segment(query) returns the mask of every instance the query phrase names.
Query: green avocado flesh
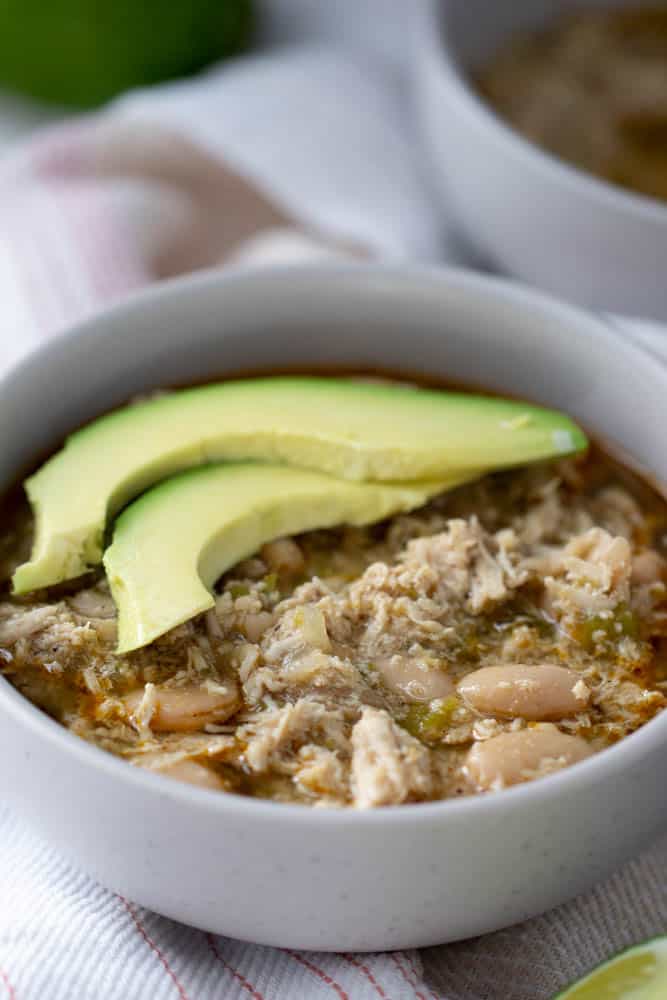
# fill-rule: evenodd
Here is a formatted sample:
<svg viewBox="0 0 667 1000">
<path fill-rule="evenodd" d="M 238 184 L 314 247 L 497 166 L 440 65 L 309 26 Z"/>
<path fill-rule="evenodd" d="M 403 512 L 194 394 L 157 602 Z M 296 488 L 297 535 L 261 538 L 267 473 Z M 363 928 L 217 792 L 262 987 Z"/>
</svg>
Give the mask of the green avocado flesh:
<svg viewBox="0 0 667 1000">
<path fill-rule="evenodd" d="M 35 539 L 31 559 L 18 568 L 13 578 L 14 592 L 20 594 L 77 577 L 101 562 L 107 524 L 127 503 L 154 484 L 193 467 L 220 461 L 257 460 L 312 469 L 352 481 L 402 482 L 443 478 L 480 469 L 496 469 L 580 451 L 588 444 L 582 431 L 565 415 L 520 402 L 472 395 L 335 378 L 287 376 L 230 381 L 174 392 L 112 412 L 71 435 L 64 447 L 25 482 L 35 519 Z"/>
<path fill-rule="evenodd" d="M 115 526 L 113 541 L 104 556 L 105 571 L 119 612 L 119 654 L 144 646 L 171 629 L 214 606 L 211 588 L 222 573 L 253 553 L 265 542 L 280 536 L 342 524 L 364 525 L 421 506 L 432 496 L 475 476 L 464 472 L 445 481 L 401 484 L 362 484 L 332 478 L 321 473 L 268 464 L 230 463 L 199 468 L 177 475 L 147 492 L 120 515 Z"/>
</svg>

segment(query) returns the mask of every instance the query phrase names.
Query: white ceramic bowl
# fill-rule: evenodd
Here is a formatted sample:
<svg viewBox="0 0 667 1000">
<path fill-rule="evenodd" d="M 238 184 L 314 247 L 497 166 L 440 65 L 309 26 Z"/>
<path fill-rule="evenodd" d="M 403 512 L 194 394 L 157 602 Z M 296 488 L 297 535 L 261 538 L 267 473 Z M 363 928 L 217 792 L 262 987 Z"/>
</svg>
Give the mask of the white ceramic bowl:
<svg viewBox="0 0 667 1000">
<path fill-rule="evenodd" d="M 487 0 L 426 0 L 415 9 L 416 37 L 411 61 L 415 78 L 417 112 L 433 166 L 433 179 L 447 214 L 457 219 L 468 238 L 490 263 L 528 282 L 585 305 L 667 320 L 667 286 L 663 267 L 667 256 L 667 204 L 622 190 L 566 164 L 525 140 L 474 93 L 466 79 L 469 70 L 482 66 L 495 50 L 511 37 L 548 22 L 568 7 L 594 7 L 631 6 L 633 0 L 516 0 L 492 3 Z"/>
<path fill-rule="evenodd" d="M 563 772 L 523 787 L 477 798 L 364 812 L 311 809 L 211 793 L 140 771 L 67 733 L 0 679 L 0 796 L 105 885 L 163 914 L 219 933 L 275 945 L 317 949 L 369 950 L 423 946 L 485 932 L 531 916 L 582 891 L 647 844 L 667 822 L 664 768 L 667 740 L 667 712 L 617 746 Z M 0 383 L 0 424 L 5 430 L 0 459 L 0 488 L 80 423 L 146 388 L 261 368 L 340 366 L 419 372 L 482 384 L 563 408 L 634 455 L 639 462 L 667 481 L 667 453 L 661 428 L 667 424 L 667 373 L 591 316 L 509 284 L 460 272 L 426 272 L 357 266 L 323 271 L 299 270 L 240 276 L 206 275 L 156 288 L 81 326 L 34 354 Z"/>
</svg>

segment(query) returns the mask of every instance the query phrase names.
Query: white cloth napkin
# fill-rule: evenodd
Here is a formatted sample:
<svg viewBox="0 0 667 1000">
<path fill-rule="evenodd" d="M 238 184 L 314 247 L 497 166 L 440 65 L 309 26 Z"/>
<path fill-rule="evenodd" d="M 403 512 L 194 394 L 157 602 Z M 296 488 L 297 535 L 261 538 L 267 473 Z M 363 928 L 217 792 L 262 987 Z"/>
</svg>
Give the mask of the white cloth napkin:
<svg viewBox="0 0 667 1000">
<path fill-rule="evenodd" d="M 5 367 L 68 324 L 149 281 L 193 267 L 219 262 L 280 263 L 357 251 L 392 259 L 456 260 L 456 242 L 428 193 L 407 100 L 393 71 L 373 57 L 330 48 L 308 48 L 249 58 L 196 80 L 126 97 L 104 113 L 52 129 L 0 161 L 0 290 L 4 320 L 0 337 L 0 367 Z M 152 914 L 100 887 L 58 855 L 17 816 L 0 810 L 0 995 L 12 1000 L 248 1000 L 306 1000 L 336 996 L 341 1000 L 546 1000 L 565 984 L 619 948 L 667 929 L 666 844 L 659 845 L 589 895 L 534 921 L 476 940 L 414 952 L 366 955 L 326 955 L 262 948 L 208 935 Z M 623 332 L 666 356 L 657 327 L 613 320 Z M 259 236 L 246 221 L 252 213 L 270 224 L 270 232 Z M 257 197 L 229 166 L 264 192 Z"/>
</svg>

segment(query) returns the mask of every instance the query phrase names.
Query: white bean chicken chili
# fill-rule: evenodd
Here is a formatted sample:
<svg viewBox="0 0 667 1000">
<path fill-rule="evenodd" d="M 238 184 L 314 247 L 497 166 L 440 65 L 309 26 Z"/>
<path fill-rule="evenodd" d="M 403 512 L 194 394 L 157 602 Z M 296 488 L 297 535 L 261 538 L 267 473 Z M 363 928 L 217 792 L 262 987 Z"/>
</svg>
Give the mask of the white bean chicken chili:
<svg viewBox="0 0 667 1000">
<path fill-rule="evenodd" d="M 313 805 L 367 808 L 493 792 L 574 764 L 626 736 L 664 708 L 667 679 L 667 597 L 663 540 L 667 527 L 667 506 L 655 490 L 593 447 L 587 456 L 497 473 L 438 497 L 421 509 L 368 528 L 344 527 L 273 540 L 218 581 L 214 608 L 133 653 L 116 654 L 116 611 L 102 574 L 19 598 L 10 596 L 8 582 L 0 608 L 0 656 L 4 675 L 27 697 L 77 735 L 140 767 L 210 790 Z M 4 581 L 26 554 L 31 524 L 21 503 L 7 505 L 0 554 Z"/>
</svg>

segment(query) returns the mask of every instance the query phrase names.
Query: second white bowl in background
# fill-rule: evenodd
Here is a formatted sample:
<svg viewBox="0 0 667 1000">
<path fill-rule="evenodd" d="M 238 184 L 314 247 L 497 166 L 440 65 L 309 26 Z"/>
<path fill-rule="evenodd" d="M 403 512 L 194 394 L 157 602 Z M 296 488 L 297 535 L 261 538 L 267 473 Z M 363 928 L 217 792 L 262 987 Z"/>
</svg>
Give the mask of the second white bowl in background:
<svg viewBox="0 0 667 1000">
<path fill-rule="evenodd" d="M 431 0 L 418 8 L 413 56 L 417 110 L 444 211 L 455 218 L 468 238 L 492 264 L 532 284 L 591 307 L 667 320 L 667 283 L 664 276 L 664 262 L 667 257 L 667 205 L 615 187 L 564 163 L 531 144 L 505 123 L 475 94 L 465 75 L 482 64 L 509 38 L 543 25 L 574 3 L 561 0 L 516 0 L 512 3 L 489 4 L 487 0 Z M 588 7 L 621 7 L 619 0 L 585 0 Z"/>
</svg>

